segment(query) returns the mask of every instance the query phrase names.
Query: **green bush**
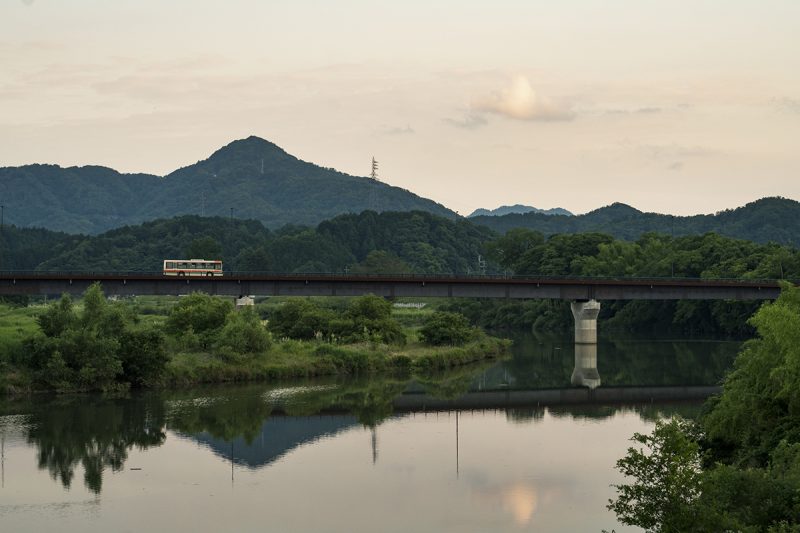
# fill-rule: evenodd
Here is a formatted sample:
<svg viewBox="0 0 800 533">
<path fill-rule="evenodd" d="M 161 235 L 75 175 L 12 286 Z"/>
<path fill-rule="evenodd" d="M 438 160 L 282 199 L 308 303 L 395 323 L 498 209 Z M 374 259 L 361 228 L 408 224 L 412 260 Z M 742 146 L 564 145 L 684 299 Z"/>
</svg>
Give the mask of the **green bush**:
<svg viewBox="0 0 800 533">
<path fill-rule="evenodd" d="M 142 385 L 155 381 L 162 375 L 166 361 L 163 336 L 153 331 L 134 329 L 135 321 L 121 306 L 109 304 L 103 294 L 99 284 L 94 284 L 84 293 L 82 313 L 77 312 L 70 297 L 66 295 L 46 309 L 37 319 L 41 332 L 24 340 L 26 359 L 19 362 L 31 369 L 38 381 L 50 387 L 60 389 L 105 389 L 127 383 Z"/>
<path fill-rule="evenodd" d="M 245 308 L 238 311 L 234 311 L 228 314 L 225 324 L 218 336 L 217 347 L 227 347 L 240 354 L 249 354 L 260 353 L 269 348 L 271 341 L 268 333 L 262 324 L 259 317 L 252 308 Z"/>
<path fill-rule="evenodd" d="M 458 313 L 446 312 L 435 312 L 425 319 L 424 323 L 419 333 L 424 343 L 437 346 L 446 345 L 457 346 L 465 344 L 473 335 L 473 331 L 466 317 Z"/>
<path fill-rule="evenodd" d="M 335 315 L 329 310 L 321 308 L 311 301 L 304 299 L 291 299 L 273 311 L 269 318 L 268 327 L 275 337 L 280 338 L 303 339 L 312 339 L 318 336 L 327 336 L 330 332 L 330 323 Z"/>
<path fill-rule="evenodd" d="M 180 334 L 191 328 L 196 333 L 200 334 L 219 329 L 224 325 L 227 315 L 234 309 L 231 302 L 202 293 L 196 292 L 183 298 L 171 310 L 166 322 L 166 328 L 169 333 Z"/>
</svg>

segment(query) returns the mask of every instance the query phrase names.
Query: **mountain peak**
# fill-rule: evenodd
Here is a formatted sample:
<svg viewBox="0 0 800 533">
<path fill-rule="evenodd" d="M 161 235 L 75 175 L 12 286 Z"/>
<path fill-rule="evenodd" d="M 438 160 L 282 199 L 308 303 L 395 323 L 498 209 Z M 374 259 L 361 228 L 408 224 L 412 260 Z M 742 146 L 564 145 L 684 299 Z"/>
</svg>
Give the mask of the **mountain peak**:
<svg viewBox="0 0 800 533">
<path fill-rule="evenodd" d="M 586 214 L 603 214 L 607 216 L 621 217 L 641 214 L 642 212 L 632 206 L 619 202 L 615 202 L 611 204 L 591 211 Z"/>
<path fill-rule="evenodd" d="M 245 157 L 254 155 L 263 156 L 286 156 L 291 157 L 287 152 L 275 144 L 262 138 L 255 136 L 246 137 L 248 138 L 235 140 L 219 149 L 212 154 L 209 160 L 220 157 L 228 157 L 232 155 Z"/>
</svg>

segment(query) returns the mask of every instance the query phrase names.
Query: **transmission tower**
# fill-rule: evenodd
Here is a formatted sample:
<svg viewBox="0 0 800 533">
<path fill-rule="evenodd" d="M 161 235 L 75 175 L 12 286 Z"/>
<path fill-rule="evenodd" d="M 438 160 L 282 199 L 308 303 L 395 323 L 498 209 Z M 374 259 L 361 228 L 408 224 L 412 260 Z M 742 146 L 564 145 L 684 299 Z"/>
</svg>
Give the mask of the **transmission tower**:
<svg viewBox="0 0 800 533">
<path fill-rule="evenodd" d="M 371 175 L 371 179 L 378 181 L 378 162 L 373 155 L 372 162 Z"/>
<path fill-rule="evenodd" d="M 373 155 L 371 165 L 371 172 L 370 177 L 372 181 L 370 185 L 369 198 L 369 209 L 373 211 L 378 212 L 378 189 L 379 185 L 378 170 L 378 162 Z"/>
</svg>

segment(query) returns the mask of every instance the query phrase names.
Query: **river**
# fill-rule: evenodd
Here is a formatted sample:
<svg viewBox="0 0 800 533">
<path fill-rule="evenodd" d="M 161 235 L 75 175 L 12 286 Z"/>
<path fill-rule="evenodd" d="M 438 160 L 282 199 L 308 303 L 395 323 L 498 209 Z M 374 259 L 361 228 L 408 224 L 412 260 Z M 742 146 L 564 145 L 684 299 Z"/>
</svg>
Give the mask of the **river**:
<svg viewBox="0 0 800 533">
<path fill-rule="evenodd" d="M 611 484 L 622 481 L 613 464 L 625 453 L 633 432 L 649 432 L 658 418 L 676 413 L 694 417 L 709 386 L 717 385 L 739 349 L 738 342 L 682 340 L 617 340 L 600 342 L 596 354 L 577 354 L 569 340 L 526 337 L 516 340 L 512 359 L 420 379 L 324 380 L 112 395 L 82 395 L 0 399 L 0 436 L 1 446 L 0 528 L 3 532 L 170 531 L 383 532 L 564 532 L 637 531 L 620 525 L 605 505 L 615 492 Z"/>
</svg>

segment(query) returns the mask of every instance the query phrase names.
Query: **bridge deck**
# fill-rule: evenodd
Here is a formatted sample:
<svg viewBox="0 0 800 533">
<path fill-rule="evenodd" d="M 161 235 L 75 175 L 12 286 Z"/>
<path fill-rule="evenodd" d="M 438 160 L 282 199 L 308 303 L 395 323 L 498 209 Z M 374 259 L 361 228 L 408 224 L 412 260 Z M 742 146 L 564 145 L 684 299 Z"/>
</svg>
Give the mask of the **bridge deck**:
<svg viewBox="0 0 800 533">
<path fill-rule="evenodd" d="M 0 295 L 80 294 L 94 282 L 100 282 L 107 295 L 179 295 L 199 291 L 214 295 L 237 296 L 247 295 L 270 296 L 357 296 L 371 293 L 386 297 L 451 297 L 586 300 L 658 300 L 681 299 L 722 300 L 764 300 L 777 298 L 780 292 L 780 283 L 774 280 L 743 281 L 738 280 L 609 278 L 532 278 L 479 276 L 475 277 L 440 276 L 359 276 L 304 274 L 282 275 L 260 274 L 227 274 L 221 277 L 169 277 L 158 274 L 125 273 L 14 273 L 0 273 Z"/>
</svg>

